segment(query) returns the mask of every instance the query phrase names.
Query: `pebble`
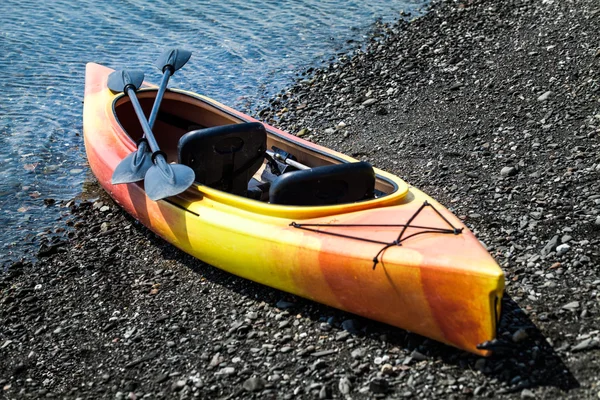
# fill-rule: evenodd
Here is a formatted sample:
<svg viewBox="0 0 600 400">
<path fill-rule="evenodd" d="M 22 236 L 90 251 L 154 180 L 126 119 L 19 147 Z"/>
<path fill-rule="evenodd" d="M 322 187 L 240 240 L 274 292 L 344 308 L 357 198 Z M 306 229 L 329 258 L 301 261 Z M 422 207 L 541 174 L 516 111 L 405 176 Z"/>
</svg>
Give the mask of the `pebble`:
<svg viewBox="0 0 600 400">
<path fill-rule="evenodd" d="M 388 392 L 389 390 L 389 384 L 387 380 L 382 378 L 375 378 L 369 382 L 369 389 L 372 393 L 379 394 L 384 394 Z"/>
<path fill-rule="evenodd" d="M 512 341 L 516 343 L 517 343 L 521 342 L 529 337 L 529 336 L 526 329 L 522 328 L 520 329 L 518 329 L 512 336 Z"/>
<path fill-rule="evenodd" d="M 363 102 L 362 103 L 363 106 L 369 106 L 374 104 L 378 101 L 375 99 L 371 98 L 369 99 L 368 99 Z"/>
<path fill-rule="evenodd" d="M 548 98 L 552 95 L 552 91 L 547 91 L 545 92 L 536 99 L 541 102 L 544 101 L 548 100 Z"/>
<path fill-rule="evenodd" d="M 580 342 L 571 348 L 571 351 L 575 352 L 588 350 L 600 347 L 600 341 L 591 337 Z"/>
<path fill-rule="evenodd" d="M 558 244 L 559 236 L 555 234 L 550 240 L 544 247 L 541 252 L 543 256 L 545 256 L 550 253 L 554 251 Z"/>
<path fill-rule="evenodd" d="M 500 173 L 503 176 L 513 176 L 517 174 L 518 172 L 517 168 L 510 166 L 505 166 L 507 167 L 503 167 Z"/>
<path fill-rule="evenodd" d="M 253 377 L 246 379 L 243 383 L 243 389 L 249 392 L 257 392 L 263 390 L 267 382 L 263 379 L 259 377 Z"/>
<path fill-rule="evenodd" d="M 580 307 L 580 303 L 577 301 L 573 301 L 563 306 L 562 308 L 568 310 L 572 311 L 576 310 Z"/>
<path fill-rule="evenodd" d="M 536 397 L 534 393 L 531 390 L 527 389 L 523 389 L 521 392 L 520 397 L 523 399 L 535 399 Z"/>
<path fill-rule="evenodd" d="M 178 380 L 174 382 L 171 387 L 172 390 L 177 392 L 182 390 L 186 385 L 187 384 L 187 380 Z"/>
<path fill-rule="evenodd" d="M 558 246 L 557 245 L 556 252 L 558 256 L 562 255 L 568 252 L 571 247 L 568 244 L 564 243 Z"/>
<path fill-rule="evenodd" d="M 342 395 L 347 395 L 351 392 L 352 388 L 352 384 L 350 380 L 346 377 L 343 377 L 339 379 L 338 388 L 339 390 Z"/>
</svg>

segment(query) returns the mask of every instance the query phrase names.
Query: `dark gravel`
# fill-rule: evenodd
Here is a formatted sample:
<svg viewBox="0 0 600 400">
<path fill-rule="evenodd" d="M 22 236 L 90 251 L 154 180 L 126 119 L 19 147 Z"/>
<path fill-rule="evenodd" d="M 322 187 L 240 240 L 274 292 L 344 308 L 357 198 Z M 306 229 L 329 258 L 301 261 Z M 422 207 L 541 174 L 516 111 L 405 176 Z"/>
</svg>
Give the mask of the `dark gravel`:
<svg viewBox="0 0 600 400">
<path fill-rule="evenodd" d="M 395 173 L 447 205 L 471 227 L 506 271 L 507 285 L 495 356 L 485 359 L 449 347 L 411 333 L 363 319 L 231 276 L 188 256 L 162 241 L 122 212 L 104 195 L 99 201 L 48 205 L 69 211 L 41 246 L 36 263 L 15 262 L 0 277 L 0 397 L 11 398 L 346 398 L 455 398 L 478 397 L 535 398 L 599 398 L 600 389 L 600 4 L 597 0 L 483 1 L 435 2 L 427 16 L 392 26 L 381 25 L 365 48 L 309 73 L 259 113 L 261 119 Z"/>
</svg>

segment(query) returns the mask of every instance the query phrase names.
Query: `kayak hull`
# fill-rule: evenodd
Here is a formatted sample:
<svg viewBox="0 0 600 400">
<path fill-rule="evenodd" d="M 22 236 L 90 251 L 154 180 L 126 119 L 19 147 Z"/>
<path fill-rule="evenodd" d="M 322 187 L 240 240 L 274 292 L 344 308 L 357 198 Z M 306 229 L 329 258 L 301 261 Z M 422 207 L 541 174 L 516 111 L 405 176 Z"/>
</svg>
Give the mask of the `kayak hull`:
<svg viewBox="0 0 600 400">
<path fill-rule="evenodd" d="M 488 355 L 488 351 L 478 349 L 477 344 L 494 339 L 504 285 L 504 275 L 494 260 L 462 222 L 432 198 L 390 174 L 376 170 L 383 183 L 394 188 L 389 195 L 377 199 L 349 205 L 310 207 L 277 206 L 228 194 L 196 184 L 181 195 L 155 202 L 146 197 L 142 183 L 111 185 L 111 176 L 118 163 L 135 149 L 135 143 L 125 130 L 115 111 L 126 98 L 107 89 L 106 80 L 111 69 L 90 63 L 87 67 L 84 112 L 84 140 L 90 167 L 101 185 L 122 208 L 165 240 L 202 261 L 244 278 L 346 311 L 408 330 L 477 354 Z M 356 160 L 265 125 L 267 131 L 275 140 L 284 141 L 341 162 L 351 162 Z M 165 96 L 188 98 L 235 121 L 250 122 L 254 119 L 207 98 L 182 91 L 168 91 Z M 397 239 L 403 227 L 382 225 L 407 223 L 412 218 L 418 226 L 457 229 L 452 233 L 422 233 L 389 247 L 385 245 Z M 417 233 L 418 228 L 407 228 L 406 233 Z"/>
</svg>

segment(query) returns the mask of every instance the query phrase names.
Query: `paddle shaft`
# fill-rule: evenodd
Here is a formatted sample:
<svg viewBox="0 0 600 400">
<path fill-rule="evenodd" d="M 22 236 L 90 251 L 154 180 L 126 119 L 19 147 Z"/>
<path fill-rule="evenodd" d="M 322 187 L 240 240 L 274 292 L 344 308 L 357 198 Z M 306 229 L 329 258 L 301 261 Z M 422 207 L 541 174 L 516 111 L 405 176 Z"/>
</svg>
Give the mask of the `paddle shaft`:
<svg viewBox="0 0 600 400">
<path fill-rule="evenodd" d="M 147 120 L 140 104 L 135 93 L 135 89 L 129 86 L 125 86 L 125 92 L 130 99 L 135 111 L 138 118 L 141 124 L 146 139 L 148 143 L 153 154 L 157 154 L 154 156 L 154 160 L 156 163 L 161 162 L 167 163 L 163 156 L 159 153 L 160 149 L 152 132 L 152 130 Z"/>
<path fill-rule="evenodd" d="M 170 77 L 174 72 L 171 66 L 167 66 L 164 71 L 162 79 L 152 108 L 150 116 L 148 120 L 148 124 L 151 129 L 153 128 L 158 114 L 159 108 L 166 90 Z"/>
</svg>

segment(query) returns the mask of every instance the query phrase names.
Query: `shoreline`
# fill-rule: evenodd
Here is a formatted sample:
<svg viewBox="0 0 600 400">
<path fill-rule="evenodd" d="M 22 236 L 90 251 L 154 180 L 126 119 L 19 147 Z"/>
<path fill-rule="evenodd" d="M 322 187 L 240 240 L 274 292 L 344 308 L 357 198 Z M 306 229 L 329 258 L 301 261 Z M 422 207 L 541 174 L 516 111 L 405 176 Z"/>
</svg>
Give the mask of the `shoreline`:
<svg viewBox="0 0 600 400">
<path fill-rule="evenodd" d="M 390 326 L 370 321 L 227 274 L 190 257 L 161 240 L 124 213 L 104 193 L 97 202 L 69 203 L 70 216 L 60 221 L 74 229 L 46 245 L 35 264 L 16 262 L 0 278 L 0 393 L 7 398 L 47 397 L 84 398 L 385 398 L 541 397 L 590 398 L 600 395 L 600 333 L 600 63 L 600 5 L 591 0 L 572 3 L 518 0 L 499 4 L 491 0 L 462 2 L 434 1 L 429 12 L 415 20 L 384 26 L 385 37 L 371 39 L 365 50 L 343 57 L 323 68 L 314 70 L 258 113 L 259 119 L 392 172 L 435 198 L 464 220 L 506 271 L 507 283 L 496 356 L 484 359 Z"/>
</svg>

